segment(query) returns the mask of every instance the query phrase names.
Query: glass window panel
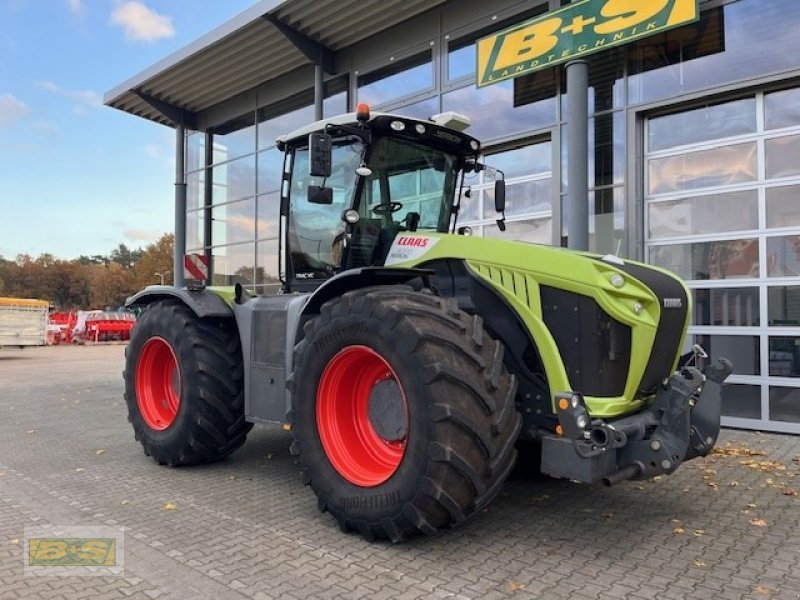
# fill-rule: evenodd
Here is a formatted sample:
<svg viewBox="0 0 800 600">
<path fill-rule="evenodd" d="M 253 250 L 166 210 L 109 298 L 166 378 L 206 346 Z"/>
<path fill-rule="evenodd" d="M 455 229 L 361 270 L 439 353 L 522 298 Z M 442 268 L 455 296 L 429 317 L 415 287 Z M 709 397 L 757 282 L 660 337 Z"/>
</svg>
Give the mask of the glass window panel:
<svg viewBox="0 0 800 600">
<path fill-rule="evenodd" d="M 755 189 L 730 193 L 693 197 L 667 201 L 650 203 L 648 207 L 650 240 L 668 237 L 705 234 L 758 228 L 758 193 Z"/>
<path fill-rule="evenodd" d="M 768 288 L 768 318 L 770 326 L 796 326 L 800 325 L 800 286 L 774 286 Z"/>
<path fill-rule="evenodd" d="M 205 210 L 187 212 L 186 217 L 186 245 L 187 249 L 195 249 L 202 248 L 204 244 Z"/>
<path fill-rule="evenodd" d="M 257 156 L 257 167 L 258 171 L 257 190 L 259 194 L 280 190 L 281 185 L 284 159 L 284 153 L 275 148 L 269 150 L 260 152 Z"/>
<path fill-rule="evenodd" d="M 324 98 L 323 103 L 323 116 L 326 118 L 346 113 L 348 112 L 347 105 L 347 93 L 345 90 L 334 95 Z"/>
<path fill-rule="evenodd" d="M 259 240 L 257 243 L 257 257 L 256 282 L 259 284 L 266 284 L 263 291 L 268 294 L 272 294 L 276 293 L 280 287 L 279 272 L 279 242 L 278 237 L 266 240 Z"/>
<path fill-rule="evenodd" d="M 205 134 L 198 132 L 194 132 L 186 136 L 186 171 L 192 171 L 205 167 Z"/>
<path fill-rule="evenodd" d="M 213 204 L 217 204 L 234 201 L 246 197 L 253 196 L 255 192 L 256 173 L 255 164 L 255 156 L 251 155 L 212 168 L 213 194 Z"/>
<path fill-rule="evenodd" d="M 274 146 L 278 137 L 288 134 L 314 121 L 314 109 L 313 105 L 307 105 L 276 116 L 273 115 L 275 108 L 259 109 L 258 138 L 258 148 L 262 149 Z"/>
<path fill-rule="evenodd" d="M 403 173 L 395 174 L 389 177 L 389 186 L 391 198 L 396 200 L 407 199 L 419 195 L 418 185 L 419 181 L 418 173 L 414 172 Z M 379 181 L 373 182 L 375 189 L 379 189 Z"/>
<path fill-rule="evenodd" d="M 254 240 L 256 236 L 256 220 L 255 199 L 251 198 L 246 200 L 214 207 L 211 214 L 213 225 L 213 244 L 228 244 Z"/>
<path fill-rule="evenodd" d="M 506 217 L 510 217 L 551 210 L 551 179 L 512 183 L 506 184 L 506 207 L 505 211 Z M 484 206 L 484 218 L 497 218 L 497 214 L 494 209 L 494 186 L 484 190 L 485 197 Z"/>
<path fill-rule="evenodd" d="M 596 187 L 624 183 L 625 153 L 625 120 L 623 111 L 597 116 L 589 120 L 589 140 L 590 144 L 588 155 L 589 160 L 588 167 L 589 187 Z"/>
<path fill-rule="evenodd" d="M 686 280 L 708 280 L 744 278 L 757 278 L 759 274 L 759 248 L 757 239 L 744 239 L 740 240 L 726 240 L 688 244 L 681 244 L 650 247 L 650 262 L 671 270 Z"/>
<path fill-rule="evenodd" d="M 624 188 L 618 187 L 589 192 L 589 250 L 596 253 L 621 255 L 623 248 L 624 241 L 625 213 Z"/>
<path fill-rule="evenodd" d="M 358 77 L 358 101 L 377 106 L 402 97 L 432 89 L 434 85 L 434 71 L 430 53 L 426 52 L 422 55 L 396 62 L 388 67 L 382 68 Z"/>
<path fill-rule="evenodd" d="M 757 148 L 755 142 L 734 145 L 648 160 L 649 194 L 659 194 L 722 186 L 753 181 L 757 180 Z"/>
<path fill-rule="evenodd" d="M 766 129 L 774 129 L 786 127 L 792 127 L 800 125 L 800 88 L 793 89 L 770 93 L 765 95 L 765 108 L 766 114 L 765 123 Z"/>
<path fill-rule="evenodd" d="M 425 195 L 440 194 L 445 184 L 445 175 L 440 171 L 433 168 L 429 168 L 419 171 L 420 187 L 420 195 Z"/>
<path fill-rule="evenodd" d="M 229 160 L 230 157 L 228 155 L 225 147 L 223 146 L 214 144 L 212 147 L 212 164 L 216 164 L 223 163 Z"/>
<path fill-rule="evenodd" d="M 187 188 L 187 208 L 189 210 L 203 207 L 205 204 L 205 170 L 187 174 L 186 178 Z"/>
<path fill-rule="evenodd" d="M 795 0 L 739 0 L 718 8 L 702 10 L 700 22 L 686 25 L 667 33 L 653 36 L 631 47 L 629 54 L 629 101 L 633 103 L 647 102 L 659 99 L 679 96 L 688 92 L 797 68 L 797 58 L 800 54 L 800 38 L 792 24 L 800 22 L 800 3 Z"/>
<path fill-rule="evenodd" d="M 221 162 L 237 158 L 246 154 L 250 154 L 254 152 L 256 148 L 255 138 L 256 132 L 255 124 L 224 135 L 216 134 L 213 135 L 213 141 L 214 155 L 213 159 L 215 164 Z M 253 122 L 252 115 L 249 120 Z"/>
<path fill-rule="evenodd" d="M 434 115 L 439 113 L 439 97 L 437 96 L 432 98 L 420 101 L 415 103 L 403 105 L 390 111 L 405 116 L 423 120 L 427 120 Z"/>
<path fill-rule="evenodd" d="M 473 188 L 470 193 L 470 197 L 462 196 L 460 203 L 458 218 L 458 223 L 463 224 L 477 221 L 482 219 L 483 195 L 483 190 L 479 190 Z"/>
<path fill-rule="evenodd" d="M 800 236 L 782 236 L 767 239 L 767 268 L 769 277 L 777 277 L 796 276 L 800 275 Z"/>
<path fill-rule="evenodd" d="M 518 13 L 511 17 L 504 20 L 495 21 L 489 26 L 473 32 L 461 38 L 449 42 L 448 65 L 448 80 L 453 80 L 471 75 L 475 77 L 476 57 L 476 45 L 474 41 L 511 26 L 515 26 L 548 11 L 548 2 L 538 1 L 536 6 Z M 445 28 L 449 27 L 445 23 Z"/>
<path fill-rule="evenodd" d="M 800 156 L 800 134 L 771 139 L 765 141 L 766 162 L 766 175 L 768 179 L 800 175 L 800 162 L 797 157 Z"/>
<path fill-rule="evenodd" d="M 476 49 L 475 42 L 471 44 L 452 50 L 448 53 L 448 80 L 453 80 L 472 75 L 475 76 L 476 58 Z"/>
<path fill-rule="evenodd" d="M 733 363 L 733 373 L 739 375 L 760 375 L 760 338 L 756 336 L 703 335 L 695 335 L 695 342 L 701 346 L 711 357 L 726 357 Z"/>
<path fill-rule="evenodd" d="M 800 377 L 800 337 L 791 336 L 793 337 L 785 336 L 775 337 L 769 336 L 769 376 L 792 377 Z"/>
<path fill-rule="evenodd" d="M 213 261 L 213 285 L 234 285 L 238 283 L 245 285 L 254 285 L 255 243 L 231 246 L 216 247 L 212 249 Z"/>
<path fill-rule="evenodd" d="M 700 326 L 760 326 L 760 309 L 759 291 L 758 287 L 747 287 L 745 288 L 724 288 L 696 289 L 692 290 L 694 308 L 693 313 L 693 324 Z"/>
<path fill-rule="evenodd" d="M 273 192 L 273 193 L 262 195 L 257 198 L 257 238 L 270 238 L 279 236 L 279 228 L 280 192 Z"/>
<path fill-rule="evenodd" d="M 800 423 L 800 389 L 789 387 L 770 386 L 769 391 L 769 420 Z"/>
<path fill-rule="evenodd" d="M 648 151 L 656 151 L 686 145 L 710 141 L 743 134 L 756 132 L 756 107 L 755 98 L 746 98 L 740 100 L 700 108 L 675 114 L 653 118 L 648 121 Z"/>
<path fill-rule="evenodd" d="M 504 172 L 506 180 L 518 177 L 540 174 L 549 174 L 552 169 L 552 143 L 547 141 L 486 155 L 485 163 Z"/>
<path fill-rule="evenodd" d="M 767 227 L 783 227 L 796 226 L 800 225 L 800 186 L 797 185 L 793 186 L 784 186 L 766 189 L 766 201 Z"/>
<path fill-rule="evenodd" d="M 761 419 L 761 392 L 759 386 L 735 384 L 724 383 L 721 390 L 722 412 L 722 416 L 752 419 Z"/>
<path fill-rule="evenodd" d="M 551 69 L 482 88 L 470 86 L 446 93 L 442 97 L 442 106 L 444 111 L 453 111 L 469 116 L 472 122 L 469 134 L 483 140 L 501 138 L 510 135 L 543 128 L 553 124 L 556 118 L 555 79 Z"/>
<path fill-rule="evenodd" d="M 506 231 L 503 232 L 494 224 L 485 225 L 483 234 L 485 237 L 502 239 L 514 241 L 521 241 L 548 245 L 552 245 L 552 219 L 548 218 L 517 221 L 506 221 Z"/>
</svg>

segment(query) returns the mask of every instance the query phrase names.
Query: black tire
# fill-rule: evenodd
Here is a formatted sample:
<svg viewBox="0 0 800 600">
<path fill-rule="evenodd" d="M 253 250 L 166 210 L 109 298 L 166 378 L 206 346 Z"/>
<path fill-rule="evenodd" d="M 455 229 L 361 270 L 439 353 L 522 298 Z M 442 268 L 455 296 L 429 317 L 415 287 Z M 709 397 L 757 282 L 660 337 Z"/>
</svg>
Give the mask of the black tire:
<svg viewBox="0 0 800 600">
<path fill-rule="evenodd" d="M 252 424 L 246 422 L 244 416 L 243 371 L 241 347 L 233 319 L 214 318 L 200 319 L 185 305 L 168 300 L 153 303 L 142 314 L 132 332 L 131 340 L 126 349 L 125 384 L 125 399 L 136 440 L 142 444 L 145 454 L 154 458 L 158 463 L 172 466 L 196 464 L 216 461 L 230 454 L 242 445 Z M 137 366 L 141 363 L 146 375 L 148 360 L 144 357 L 154 346 L 164 351 L 168 347 L 177 366 L 177 384 L 173 384 L 180 404 L 160 427 L 141 410 L 147 390 L 137 388 Z"/>
<path fill-rule="evenodd" d="M 481 316 L 471 316 L 460 310 L 455 302 L 399 286 L 359 289 L 324 304 L 320 316 L 306 324 L 304 338 L 295 348 L 295 368 L 289 384 L 293 394 L 293 408 L 290 413 L 295 439 L 291 450 L 300 457 L 304 482 L 315 490 L 320 510 L 332 513 L 344 531 L 357 530 L 368 539 L 387 538 L 397 542 L 419 532 L 430 534 L 458 524 L 485 507 L 497 494 L 514 465 L 521 418 L 515 408 L 516 380 L 503 366 L 504 346 L 486 334 Z M 366 347 L 380 355 L 391 368 L 404 395 L 407 423 L 404 455 L 390 478 L 376 485 L 355 485 L 334 467 L 322 443 L 316 414 L 319 382 L 333 358 L 354 347 Z"/>
</svg>

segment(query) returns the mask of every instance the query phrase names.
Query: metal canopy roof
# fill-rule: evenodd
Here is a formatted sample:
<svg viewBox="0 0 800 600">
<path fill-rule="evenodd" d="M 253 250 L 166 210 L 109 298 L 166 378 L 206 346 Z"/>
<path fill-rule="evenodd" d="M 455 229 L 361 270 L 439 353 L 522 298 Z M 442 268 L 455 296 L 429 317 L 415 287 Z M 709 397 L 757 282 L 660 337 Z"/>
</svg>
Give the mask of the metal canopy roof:
<svg viewBox="0 0 800 600">
<path fill-rule="evenodd" d="M 308 52 L 309 45 L 330 59 L 333 52 L 345 48 L 445 2 L 441 0 L 264 0 L 199 39 L 111 90 L 105 95 L 104 104 L 171 127 L 182 117 L 190 127 L 196 113 L 302 66 L 314 63 Z M 299 48 L 306 44 L 306 54 Z M 287 35 L 295 38 L 294 43 Z"/>
</svg>

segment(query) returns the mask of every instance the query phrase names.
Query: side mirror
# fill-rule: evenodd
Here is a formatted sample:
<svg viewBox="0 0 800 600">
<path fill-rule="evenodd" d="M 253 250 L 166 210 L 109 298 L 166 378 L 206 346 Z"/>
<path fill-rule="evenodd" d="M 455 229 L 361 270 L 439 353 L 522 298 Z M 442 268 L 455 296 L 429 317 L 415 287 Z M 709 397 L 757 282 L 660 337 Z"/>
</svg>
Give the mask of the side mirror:
<svg viewBox="0 0 800 600">
<path fill-rule="evenodd" d="M 506 191 L 505 182 L 502 178 L 495 181 L 494 196 L 495 207 L 495 211 L 500 213 L 504 212 L 506 203 Z"/>
<path fill-rule="evenodd" d="M 330 205 L 333 204 L 333 188 L 311 185 L 308 189 L 307 199 L 309 203 L 316 204 Z"/>
<path fill-rule="evenodd" d="M 326 178 L 330 176 L 332 171 L 332 139 L 330 135 L 323 133 L 313 133 L 309 135 L 309 175 L 312 177 L 319 177 Z"/>
</svg>

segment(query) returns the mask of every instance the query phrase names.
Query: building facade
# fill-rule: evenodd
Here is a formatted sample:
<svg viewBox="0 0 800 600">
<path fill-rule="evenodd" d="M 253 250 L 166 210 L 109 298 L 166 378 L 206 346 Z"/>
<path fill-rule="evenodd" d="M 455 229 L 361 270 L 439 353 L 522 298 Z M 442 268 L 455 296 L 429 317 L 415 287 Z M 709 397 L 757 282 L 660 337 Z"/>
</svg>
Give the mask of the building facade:
<svg viewBox="0 0 800 600">
<path fill-rule="evenodd" d="M 699 343 L 714 356 L 728 356 L 736 366 L 723 391 L 724 425 L 800 433 L 800 62 L 800 37 L 793 33 L 800 20 L 800 4 L 794 0 L 703 1 L 698 22 L 589 56 L 589 250 L 642 260 L 669 268 L 684 278 L 693 292 L 695 307 L 689 342 Z M 489 182 L 474 174 L 458 221 L 478 234 L 553 245 L 567 244 L 567 84 L 562 65 L 486 87 L 476 87 L 476 39 L 568 3 L 555 1 L 496 1 L 452 0 L 426 3 L 391 23 L 352 22 L 365 30 L 361 38 L 349 44 L 334 44 L 335 66 L 324 75 L 324 116 L 350 111 L 361 101 L 373 109 L 423 118 L 448 110 L 463 113 L 473 121 L 469 132 L 483 141 L 486 162 L 505 171 L 507 183 L 507 231 L 497 229 Z M 286 66 L 285 73 L 199 109 L 185 138 L 186 251 L 209 256 L 214 284 L 244 283 L 262 294 L 278 290 L 278 209 L 282 162 L 275 138 L 315 119 L 314 74 L 309 65 Z M 261 2 L 264 13 L 294 4 L 313 12 L 313 1 Z M 106 102 L 124 110 L 120 93 L 110 92 Z M 213 44 L 200 45 L 193 54 L 199 62 Z M 216 67 L 237 69 L 234 54 Z"/>
</svg>

